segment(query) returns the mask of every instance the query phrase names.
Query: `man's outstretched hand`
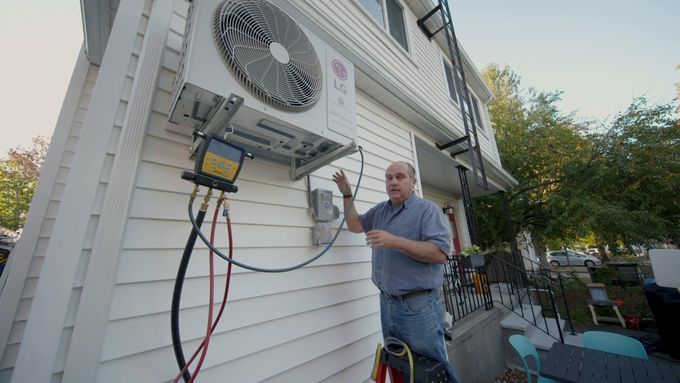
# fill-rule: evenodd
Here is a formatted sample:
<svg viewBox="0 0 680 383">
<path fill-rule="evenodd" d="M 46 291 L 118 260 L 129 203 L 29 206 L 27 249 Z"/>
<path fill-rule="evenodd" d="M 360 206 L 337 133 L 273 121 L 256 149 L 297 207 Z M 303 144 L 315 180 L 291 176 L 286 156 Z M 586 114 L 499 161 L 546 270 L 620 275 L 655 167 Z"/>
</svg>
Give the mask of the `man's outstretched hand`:
<svg viewBox="0 0 680 383">
<path fill-rule="evenodd" d="M 343 196 L 347 196 L 352 194 L 351 186 L 349 181 L 343 170 L 341 170 L 333 175 L 333 180 L 337 185 L 340 192 Z"/>
</svg>

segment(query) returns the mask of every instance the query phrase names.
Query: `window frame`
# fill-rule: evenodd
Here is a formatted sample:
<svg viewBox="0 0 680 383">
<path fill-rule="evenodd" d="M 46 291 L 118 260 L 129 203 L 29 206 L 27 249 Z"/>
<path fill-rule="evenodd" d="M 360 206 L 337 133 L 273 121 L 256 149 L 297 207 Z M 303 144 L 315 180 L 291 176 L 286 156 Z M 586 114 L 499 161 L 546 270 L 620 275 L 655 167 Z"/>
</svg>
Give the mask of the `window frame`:
<svg viewBox="0 0 680 383">
<path fill-rule="evenodd" d="M 404 5 L 402 0 L 392 0 L 400 10 L 401 20 L 404 31 L 405 46 L 396 38 L 391 34 L 389 18 L 387 8 L 387 0 L 377 0 L 380 4 L 382 12 L 382 22 L 378 21 L 370 11 L 366 8 L 361 0 L 354 0 L 355 3 L 368 18 L 383 30 L 383 31 L 401 50 L 410 55 L 410 49 L 411 43 L 409 35 L 409 28 Z"/>
<path fill-rule="evenodd" d="M 401 48 L 408 52 L 410 46 L 408 36 L 408 32 L 405 12 L 404 11 L 404 7 L 400 0 L 380 0 L 383 7 L 383 12 L 385 23 L 385 29 L 388 34 L 398 43 Z M 403 26 L 404 40 L 404 45 L 393 35 L 390 28 L 391 24 L 389 20 L 389 12 L 387 6 L 387 1 L 393 1 L 396 7 L 399 8 L 401 20 L 401 25 Z"/>
<path fill-rule="evenodd" d="M 478 126 L 482 131 L 486 130 L 480 111 L 481 110 L 479 105 L 481 101 L 479 99 L 474 93 L 470 92 L 472 99 L 471 97 L 472 108 L 475 115 L 475 120 L 477 124 L 477 128 Z"/>
<path fill-rule="evenodd" d="M 442 57 L 442 63 L 444 67 L 444 76 L 446 81 L 448 92 L 448 96 L 450 100 L 454 102 L 456 105 L 460 106 L 460 95 L 458 87 L 456 85 L 456 81 L 452 65 L 448 61 L 446 57 Z M 455 94 L 455 97 L 452 97 L 452 93 Z M 449 83 L 449 77 L 452 80 Z M 453 89 L 450 87 L 453 86 Z"/>
</svg>

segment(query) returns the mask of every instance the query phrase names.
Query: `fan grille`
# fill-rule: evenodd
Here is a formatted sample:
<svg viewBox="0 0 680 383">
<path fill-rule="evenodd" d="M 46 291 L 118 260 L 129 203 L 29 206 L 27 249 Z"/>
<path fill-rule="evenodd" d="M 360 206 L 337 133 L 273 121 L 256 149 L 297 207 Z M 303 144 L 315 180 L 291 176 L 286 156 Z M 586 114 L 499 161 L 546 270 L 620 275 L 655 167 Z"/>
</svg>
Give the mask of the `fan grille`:
<svg viewBox="0 0 680 383">
<path fill-rule="evenodd" d="M 277 109 L 288 112 L 303 112 L 313 107 L 320 97 L 322 88 L 322 73 L 318 58 L 312 45 L 304 33 L 290 17 L 268 2 L 261 0 L 224 0 L 215 10 L 212 23 L 214 39 L 223 60 L 235 78 L 254 96 Z"/>
</svg>

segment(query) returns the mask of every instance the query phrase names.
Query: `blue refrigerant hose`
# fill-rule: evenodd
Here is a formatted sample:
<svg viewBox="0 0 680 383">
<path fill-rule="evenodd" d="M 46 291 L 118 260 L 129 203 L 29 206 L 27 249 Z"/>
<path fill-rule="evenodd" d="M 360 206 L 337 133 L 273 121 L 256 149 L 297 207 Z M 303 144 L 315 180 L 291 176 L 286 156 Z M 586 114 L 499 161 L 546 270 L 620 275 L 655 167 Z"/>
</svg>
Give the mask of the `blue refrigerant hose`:
<svg viewBox="0 0 680 383">
<path fill-rule="evenodd" d="M 188 212 L 191 223 L 193 227 L 193 233 L 197 233 L 201 239 L 213 252 L 226 261 L 242 268 L 257 272 L 278 273 L 286 272 L 298 269 L 317 260 L 327 252 L 328 252 L 335 242 L 346 220 L 346 216 L 343 215 L 343 218 L 334 236 L 329 244 L 319 253 L 313 257 L 299 264 L 282 268 L 265 268 L 249 265 L 233 259 L 231 259 L 220 251 L 212 246 L 209 241 L 201 231 L 200 227 L 197 223 L 193 213 L 193 203 L 188 203 Z M 360 146 L 358 149 L 361 157 L 361 166 L 355 190 L 352 197 L 352 205 L 354 202 L 362 179 L 364 168 L 364 157 Z"/>
</svg>

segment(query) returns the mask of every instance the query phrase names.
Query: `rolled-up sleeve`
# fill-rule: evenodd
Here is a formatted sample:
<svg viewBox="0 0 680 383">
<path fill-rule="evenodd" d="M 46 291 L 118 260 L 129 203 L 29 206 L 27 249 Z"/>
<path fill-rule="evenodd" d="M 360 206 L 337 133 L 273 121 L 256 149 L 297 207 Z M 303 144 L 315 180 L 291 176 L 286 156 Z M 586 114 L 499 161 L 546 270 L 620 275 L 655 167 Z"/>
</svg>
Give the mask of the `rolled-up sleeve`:
<svg viewBox="0 0 680 383">
<path fill-rule="evenodd" d="M 451 239 L 449 233 L 448 222 L 442 211 L 433 203 L 429 203 L 427 208 L 422 217 L 421 226 L 421 240 L 430 242 L 442 250 L 446 255 L 450 255 L 451 243 Z"/>
</svg>

